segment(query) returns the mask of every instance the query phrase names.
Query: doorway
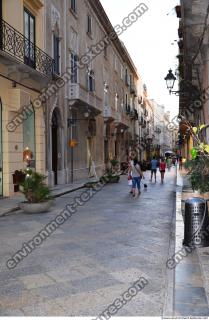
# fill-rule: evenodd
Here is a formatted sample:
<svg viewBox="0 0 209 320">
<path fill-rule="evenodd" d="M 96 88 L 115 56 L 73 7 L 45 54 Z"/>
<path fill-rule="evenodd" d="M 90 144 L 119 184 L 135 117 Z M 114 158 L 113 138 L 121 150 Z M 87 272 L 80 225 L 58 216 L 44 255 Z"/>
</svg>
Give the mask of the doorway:
<svg viewBox="0 0 209 320">
<path fill-rule="evenodd" d="M 58 126 L 58 115 L 56 109 L 53 111 L 52 118 L 52 170 L 54 173 L 54 184 L 57 185 L 58 181 Z"/>
<path fill-rule="evenodd" d="M 106 138 L 104 141 L 104 160 L 105 164 L 107 164 L 109 160 L 109 142 Z"/>
</svg>

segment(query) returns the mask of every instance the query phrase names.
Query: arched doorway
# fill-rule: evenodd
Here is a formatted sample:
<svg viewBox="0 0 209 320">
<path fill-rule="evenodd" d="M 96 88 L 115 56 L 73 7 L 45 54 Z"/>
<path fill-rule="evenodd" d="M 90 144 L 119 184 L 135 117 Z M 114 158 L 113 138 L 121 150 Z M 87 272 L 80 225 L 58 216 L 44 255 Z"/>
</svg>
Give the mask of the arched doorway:
<svg viewBox="0 0 209 320">
<path fill-rule="evenodd" d="M 52 170 L 54 173 L 54 184 L 57 185 L 58 181 L 58 137 L 59 119 L 59 111 L 55 108 L 52 115 Z"/>
<path fill-rule="evenodd" d="M 3 158 L 2 141 L 2 106 L 1 97 L 0 99 L 0 196 L 4 195 L 3 194 Z"/>
</svg>

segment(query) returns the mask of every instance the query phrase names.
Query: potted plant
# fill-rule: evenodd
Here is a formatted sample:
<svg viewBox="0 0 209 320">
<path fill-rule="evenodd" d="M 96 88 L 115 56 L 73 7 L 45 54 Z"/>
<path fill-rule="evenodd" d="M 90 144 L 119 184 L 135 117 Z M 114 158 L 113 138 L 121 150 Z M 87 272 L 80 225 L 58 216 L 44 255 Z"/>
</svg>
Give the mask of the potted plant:
<svg viewBox="0 0 209 320">
<path fill-rule="evenodd" d="M 105 175 L 99 179 L 102 181 L 104 181 L 103 180 L 108 183 L 115 183 L 119 182 L 120 178 L 119 167 L 119 161 L 115 158 L 114 158 L 110 160 L 110 166 L 106 171 Z"/>
<path fill-rule="evenodd" d="M 192 159 L 185 162 L 185 168 L 188 169 L 188 174 L 190 183 L 195 196 L 200 196 L 205 199 L 209 199 L 209 145 L 205 143 L 202 133 L 206 126 L 207 125 L 201 125 L 198 127 L 192 127 L 188 124 L 191 135 L 192 134 L 194 141 L 194 147 L 190 151 Z"/>
<path fill-rule="evenodd" d="M 20 191 L 25 195 L 26 201 L 19 204 L 19 206 L 24 212 L 31 213 L 39 213 L 48 211 L 50 207 L 52 204 L 52 199 L 51 192 L 49 188 L 45 183 L 46 176 L 41 174 L 37 172 L 35 172 L 30 169 L 31 170 L 26 170 L 26 176 L 24 181 L 20 185 Z"/>
</svg>

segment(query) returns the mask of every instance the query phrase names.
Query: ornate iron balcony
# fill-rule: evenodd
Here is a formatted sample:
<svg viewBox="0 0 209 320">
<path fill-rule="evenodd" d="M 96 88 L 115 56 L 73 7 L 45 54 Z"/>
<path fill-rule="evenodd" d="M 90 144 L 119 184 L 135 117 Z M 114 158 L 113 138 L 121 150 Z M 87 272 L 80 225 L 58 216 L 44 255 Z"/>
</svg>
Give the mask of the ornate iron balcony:
<svg viewBox="0 0 209 320">
<path fill-rule="evenodd" d="M 48 77 L 52 76 L 54 68 L 54 59 L 47 54 L 30 41 L 22 34 L 2 19 L 0 21 L 0 50 L 1 50 L 13 57 L 19 61 L 29 66 L 44 75 Z"/>
</svg>

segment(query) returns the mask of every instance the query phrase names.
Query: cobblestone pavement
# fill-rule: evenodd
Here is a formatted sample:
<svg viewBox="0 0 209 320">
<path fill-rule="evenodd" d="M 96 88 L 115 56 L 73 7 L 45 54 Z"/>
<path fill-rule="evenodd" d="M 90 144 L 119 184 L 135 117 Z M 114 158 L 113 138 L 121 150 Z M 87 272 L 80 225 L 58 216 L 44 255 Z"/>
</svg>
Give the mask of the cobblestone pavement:
<svg viewBox="0 0 209 320">
<path fill-rule="evenodd" d="M 159 172 L 157 184 L 148 182 L 148 191 L 142 190 L 141 196 L 135 199 L 128 193 L 129 189 L 126 178 L 122 177 L 120 183 L 107 185 L 88 202 L 83 206 L 78 208 L 78 212 L 74 215 L 54 233 L 40 246 L 22 261 L 12 270 L 6 269 L 6 262 L 16 251 L 21 249 L 23 243 L 29 241 L 75 197 L 82 193 L 82 190 L 57 198 L 53 209 L 50 213 L 32 215 L 21 213 L 0 218 L 0 316 L 14 316 L 97 316 L 125 292 L 138 278 L 143 276 L 149 283 L 118 311 L 117 316 L 162 316 L 166 292 L 166 262 L 168 255 L 173 209 L 175 185 L 175 169 L 166 175 L 165 185 L 160 184 Z"/>
</svg>

